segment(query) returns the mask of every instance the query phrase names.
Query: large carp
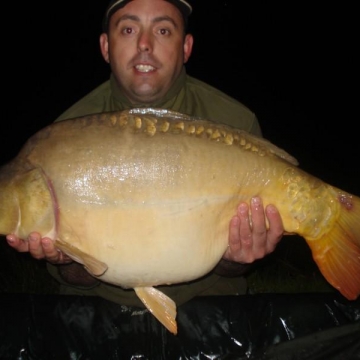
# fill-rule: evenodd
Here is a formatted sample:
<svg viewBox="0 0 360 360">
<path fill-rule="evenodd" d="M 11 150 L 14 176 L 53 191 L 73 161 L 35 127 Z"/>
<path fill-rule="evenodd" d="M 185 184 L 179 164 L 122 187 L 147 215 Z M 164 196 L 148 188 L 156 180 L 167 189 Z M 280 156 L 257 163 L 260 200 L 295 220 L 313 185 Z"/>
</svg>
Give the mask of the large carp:
<svg viewBox="0 0 360 360">
<path fill-rule="evenodd" d="M 228 241 L 228 224 L 240 201 L 249 201 L 255 195 L 262 197 L 264 205 L 272 203 L 280 210 L 286 232 L 304 237 L 320 270 L 329 283 L 348 299 L 356 299 L 360 292 L 360 198 L 330 185 L 301 170 L 292 156 L 269 142 L 233 128 L 169 111 L 157 109 L 134 109 L 129 111 L 92 115 L 51 124 L 38 132 L 27 141 L 16 158 L 4 166 L 0 172 L 0 234 L 15 234 L 24 240 L 33 230 L 53 239 L 58 247 L 100 280 L 126 288 L 133 288 L 150 312 L 173 333 L 177 332 L 175 303 L 156 288 L 157 285 L 181 283 L 199 278 L 212 270 L 225 252 Z"/>
</svg>

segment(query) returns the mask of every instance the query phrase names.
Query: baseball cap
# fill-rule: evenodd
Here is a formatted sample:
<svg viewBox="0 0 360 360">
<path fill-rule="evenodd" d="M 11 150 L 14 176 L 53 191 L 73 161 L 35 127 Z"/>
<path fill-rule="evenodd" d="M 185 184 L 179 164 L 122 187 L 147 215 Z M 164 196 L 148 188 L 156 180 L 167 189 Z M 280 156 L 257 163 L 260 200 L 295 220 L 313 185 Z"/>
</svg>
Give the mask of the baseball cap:
<svg viewBox="0 0 360 360">
<path fill-rule="evenodd" d="M 109 23 L 109 21 L 113 13 L 124 6 L 132 0 L 111 0 L 105 12 L 102 25 L 103 31 L 107 31 Z M 179 9 L 182 14 L 184 19 L 185 27 L 186 29 L 187 23 L 187 19 L 189 15 L 190 15 L 192 11 L 192 7 L 187 1 L 183 0 L 163 0 L 171 3 Z"/>
</svg>

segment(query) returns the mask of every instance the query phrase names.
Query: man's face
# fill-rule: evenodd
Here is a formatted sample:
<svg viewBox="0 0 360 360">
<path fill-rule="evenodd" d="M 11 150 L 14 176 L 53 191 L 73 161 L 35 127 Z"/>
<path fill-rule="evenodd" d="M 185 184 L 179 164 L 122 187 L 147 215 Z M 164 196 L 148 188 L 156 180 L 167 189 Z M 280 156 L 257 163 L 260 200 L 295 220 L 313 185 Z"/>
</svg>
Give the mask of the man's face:
<svg viewBox="0 0 360 360">
<path fill-rule="evenodd" d="M 174 5 L 164 0 L 133 0 L 113 14 L 110 19 L 108 34 L 101 34 L 100 39 L 101 50 L 104 58 L 110 65 L 113 73 L 119 85 L 129 99 L 134 104 L 143 104 L 155 102 L 165 95 L 179 75 L 183 65 L 189 59 L 192 49 L 193 39 L 191 35 L 186 35 L 184 40 L 184 27 L 182 15 Z"/>
</svg>

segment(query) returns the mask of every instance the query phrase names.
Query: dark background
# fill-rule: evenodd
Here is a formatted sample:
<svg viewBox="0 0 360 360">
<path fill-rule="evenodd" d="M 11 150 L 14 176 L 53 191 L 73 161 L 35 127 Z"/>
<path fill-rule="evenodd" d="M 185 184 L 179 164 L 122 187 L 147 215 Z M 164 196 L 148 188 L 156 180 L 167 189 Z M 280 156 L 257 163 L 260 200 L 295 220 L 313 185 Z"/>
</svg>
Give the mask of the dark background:
<svg viewBox="0 0 360 360">
<path fill-rule="evenodd" d="M 190 74 L 215 86 L 244 103 L 257 114 L 265 137 L 294 155 L 299 161 L 301 167 L 328 182 L 351 192 L 360 194 L 359 182 L 360 177 L 357 165 L 360 152 L 357 128 L 358 76 L 358 36 L 356 31 L 355 6 L 345 2 L 316 6 L 301 2 L 284 5 L 279 2 L 259 1 L 217 0 L 207 1 L 193 0 L 194 11 L 190 21 L 190 29 L 195 37 L 194 52 L 186 68 Z M 2 91 L 4 112 L 0 121 L 0 163 L 7 161 L 16 155 L 19 149 L 29 136 L 51 122 L 69 106 L 102 82 L 108 79 L 109 73 L 108 65 L 102 59 L 98 43 L 102 17 L 108 1 L 66 0 L 59 2 L 30 2 L 21 0 L 10 4 L 3 16 L 8 17 L 9 28 L 3 34 L 3 61 Z"/>
</svg>

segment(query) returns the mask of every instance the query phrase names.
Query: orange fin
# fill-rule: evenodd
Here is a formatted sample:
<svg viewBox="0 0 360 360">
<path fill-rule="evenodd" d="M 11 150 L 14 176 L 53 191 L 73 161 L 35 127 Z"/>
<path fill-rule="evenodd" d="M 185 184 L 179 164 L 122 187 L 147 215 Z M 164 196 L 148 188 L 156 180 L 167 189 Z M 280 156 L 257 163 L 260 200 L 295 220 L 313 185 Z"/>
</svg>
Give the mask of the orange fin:
<svg viewBox="0 0 360 360">
<path fill-rule="evenodd" d="M 99 276 L 103 275 L 108 268 L 106 264 L 98 260 L 92 256 L 85 253 L 76 247 L 66 242 L 60 240 L 56 240 L 55 245 L 56 247 L 65 253 L 74 260 L 84 265 L 86 269 L 91 275 L 95 276 Z"/>
<path fill-rule="evenodd" d="M 307 242 L 311 249 L 314 259 L 323 275 L 330 284 L 340 291 L 340 293 L 349 300 L 355 300 L 360 294 L 360 198 L 345 194 L 341 194 L 338 199 L 342 206 L 337 222 L 331 231 L 319 239 L 312 240 Z"/>
<path fill-rule="evenodd" d="M 134 289 L 137 295 L 151 313 L 172 333 L 176 335 L 177 334 L 176 311 L 176 306 L 175 302 L 166 295 L 160 291 L 153 287 L 136 287 Z"/>
</svg>

